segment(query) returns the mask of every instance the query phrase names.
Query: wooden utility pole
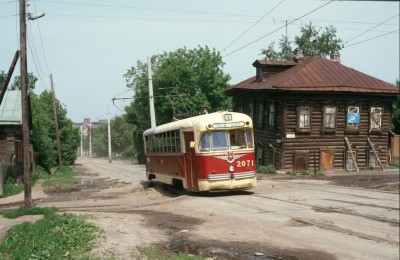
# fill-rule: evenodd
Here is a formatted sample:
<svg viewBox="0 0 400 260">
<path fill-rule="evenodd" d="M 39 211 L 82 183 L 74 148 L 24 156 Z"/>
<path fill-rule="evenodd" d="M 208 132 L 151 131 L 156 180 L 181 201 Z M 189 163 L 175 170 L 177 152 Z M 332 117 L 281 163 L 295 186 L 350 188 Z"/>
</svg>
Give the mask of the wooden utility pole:
<svg viewBox="0 0 400 260">
<path fill-rule="evenodd" d="M 26 5 L 25 0 L 20 0 L 19 3 L 20 41 L 20 48 L 21 88 L 22 117 L 22 143 L 23 161 L 24 183 L 24 204 L 26 208 L 32 208 L 31 182 L 30 162 L 29 145 L 29 112 L 28 106 L 29 102 L 28 97 L 28 88 L 27 65 L 27 58 L 26 35 Z"/>
<path fill-rule="evenodd" d="M 54 87 L 53 78 L 51 73 L 50 76 L 51 86 L 52 98 L 53 108 L 55 127 L 56 139 L 57 143 L 58 161 L 58 167 L 61 168 L 62 166 L 62 160 L 61 145 L 59 132 L 58 121 L 57 110 L 56 105 L 56 101 Z"/>
</svg>

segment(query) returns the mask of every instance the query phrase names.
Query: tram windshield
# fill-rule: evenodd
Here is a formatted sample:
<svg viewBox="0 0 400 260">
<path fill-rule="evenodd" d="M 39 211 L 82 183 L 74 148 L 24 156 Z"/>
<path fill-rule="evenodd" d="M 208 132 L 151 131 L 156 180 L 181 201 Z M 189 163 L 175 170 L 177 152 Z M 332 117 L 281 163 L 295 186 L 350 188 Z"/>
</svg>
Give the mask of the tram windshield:
<svg viewBox="0 0 400 260">
<path fill-rule="evenodd" d="M 213 151 L 236 150 L 240 149 L 253 148 L 253 143 L 252 134 L 250 130 L 239 130 L 235 130 L 225 131 L 220 131 L 204 132 L 201 137 L 199 147 L 201 152 Z"/>
</svg>

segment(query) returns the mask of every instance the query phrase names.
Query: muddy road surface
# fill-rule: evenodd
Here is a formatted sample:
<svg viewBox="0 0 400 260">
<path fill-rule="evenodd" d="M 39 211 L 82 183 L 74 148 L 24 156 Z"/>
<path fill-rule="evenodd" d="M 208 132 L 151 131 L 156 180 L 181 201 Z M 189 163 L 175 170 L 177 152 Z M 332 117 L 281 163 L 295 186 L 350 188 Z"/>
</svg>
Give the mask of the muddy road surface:
<svg viewBox="0 0 400 260">
<path fill-rule="evenodd" d="M 47 188 L 36 185 L 32 191 L 34 202 L 37 206 L 54 206 L 65 212 L 87 215 L 89 220 L 105 231 L 105 237 L 95 252 L 99 256 L 111 255 L 117 259 L 135 259 L 137 246 L 150 246 L 165 252 L 181 252 L 208 257 L 212 259 L 399 259 L 399 172 L 391 169 L 384 172 L 337 173 L 313 176 L 292 176 L 284 174 L 260 176 L 257 188 L 247 191 L 216 193 L 194 193 L 173 189 L 168 186 L 159 184 L 149 187 L 145 177 L 145 171 L 143 166 L 117 161 L 110 163 L 106 159 L 78 159 L 75 169 L 82 173 L 72 182 L 59 187 Z M 23 205 L 23 193 L 9 198 L 0 199 L 0 212 Z M 6 230 L 19 221 L 10 221 L 0 217 L 0 238 L 4 235 Z"/>
</svg>

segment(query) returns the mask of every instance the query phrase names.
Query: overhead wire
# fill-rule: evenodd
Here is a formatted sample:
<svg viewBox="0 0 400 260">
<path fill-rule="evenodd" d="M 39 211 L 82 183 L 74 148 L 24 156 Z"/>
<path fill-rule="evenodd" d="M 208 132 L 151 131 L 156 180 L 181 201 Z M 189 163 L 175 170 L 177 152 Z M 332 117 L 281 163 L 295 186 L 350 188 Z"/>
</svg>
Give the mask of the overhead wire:
<svg viewBox="0 0 400 260">
<path fill-rule="evenodd" d="M 326 6 L 326 5 L 331 4 L 331 3 L 336 0 L 330 0 L 330 1 L 318 7 L 295 19 L 273 31 L 266 34 L 249 43 L 246 44 L 241 47 L 238 48 L 233 51 L 232 51 L 224 56 L 222 57 L 224 58 L 246 47 L 268 36 L 275 32 L 276 32 L 287 26 L 312 13 Z"/>
<path fill-rule="evenodd" d="M 46 53 L 44 49 L 43 39 L 40 27 L 39 20 L 36 21 L 37 24 L 40 40 L 41 49 L 42 51 L 45 64 L 47 72 L 47 74 L 51 74 L 49 69 L 47 60 L 46 55 Z M 37 12 L 36 3 L 36 1 L 34 0 L 33 3 L 34 1 L 35 12 Z"/>
<path fill-rule="evenodd" d="M 117 8 L 130 9 L 149 10 L 154 11 L 169 12 L 190 13 L 199 14 L 216 15 L 220 16 L 221 15 L 231 16 L 246 17 L 250 17 L 247 15 L 235 14 L 231 13 L 227 13 L 205 12 L 199 11 L 185 10 L 171 9 L 159 8 L 155 8 L 141 7 L 125 5 L 102 4 L 96 3 L 87 3 L 75 2 L 55 1 L 43 0 L 39 0 L 37 1 L 45 2 L 53 4 L 62 4 L 90 6 L 106 7 Z M 255 17 L 257 16 L 253 16 L 251 17 Z"/>
<path fill-rule="evenodd" d="M 399 32 L 399 29 L 396 30 L 382 34 L 368 39 L 361 41 L 345 46 L 342 47 L 345 48 L 353 46 L 361 43 L 362 43 L 378 38 L 379 38 L 386 35 L 394 33 Z"/>
<path fill-rule="evenodd" d="M 353 37 L 345 42 L 344 44 L 345 44 L 363 35 L 380 26 L 391 20 L 396 17 L 400 15 L 398 14 L 384 21 L 373 27 L 372 27 L 369 29 L 358 35 Z"/>
<path fill-rule="evenodd" d="M 44 79 L 48 78 L 45 76 L 46 74 L 41 63 L 40 58 L 38 54 L 35 42 L 31 28 L 31 27 L 30 23 L 26 23 L 28 24 L 27 37 L 29 49 L 30 49 L 32 58 L 39 78 L 42 82 L 43 87 L 47 90 L 49 89 L 47 83 Z"/>
<path fill-rule="evenodd" d="M 227 47 L 226 47 L 221 51 L 223 52 L 227 49 L 234 43 L 250 30 L 255 26 L 263 19 L 278 7 L 286 0 L 283 0 L 276 5 L 269 11 L 264 15 L 248 28 L 237 37 L 230 43 L 229 43 Z"/>
</svg>

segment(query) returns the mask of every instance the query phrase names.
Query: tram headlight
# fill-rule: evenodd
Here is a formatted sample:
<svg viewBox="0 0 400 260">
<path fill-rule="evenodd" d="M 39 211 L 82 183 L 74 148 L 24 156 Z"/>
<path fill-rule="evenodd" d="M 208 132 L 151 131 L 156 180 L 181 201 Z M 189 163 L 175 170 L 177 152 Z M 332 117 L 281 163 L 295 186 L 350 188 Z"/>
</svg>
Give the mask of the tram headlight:
<svg viewBox="0 0 400 260">
<path fill-rule="evenodd" d="M 230 172 L 234 172 L 234 168 L 235 169 L 233 165 L 231 165 L 230 167 L 229 165 L 229 170 Z"/>
</svg>

